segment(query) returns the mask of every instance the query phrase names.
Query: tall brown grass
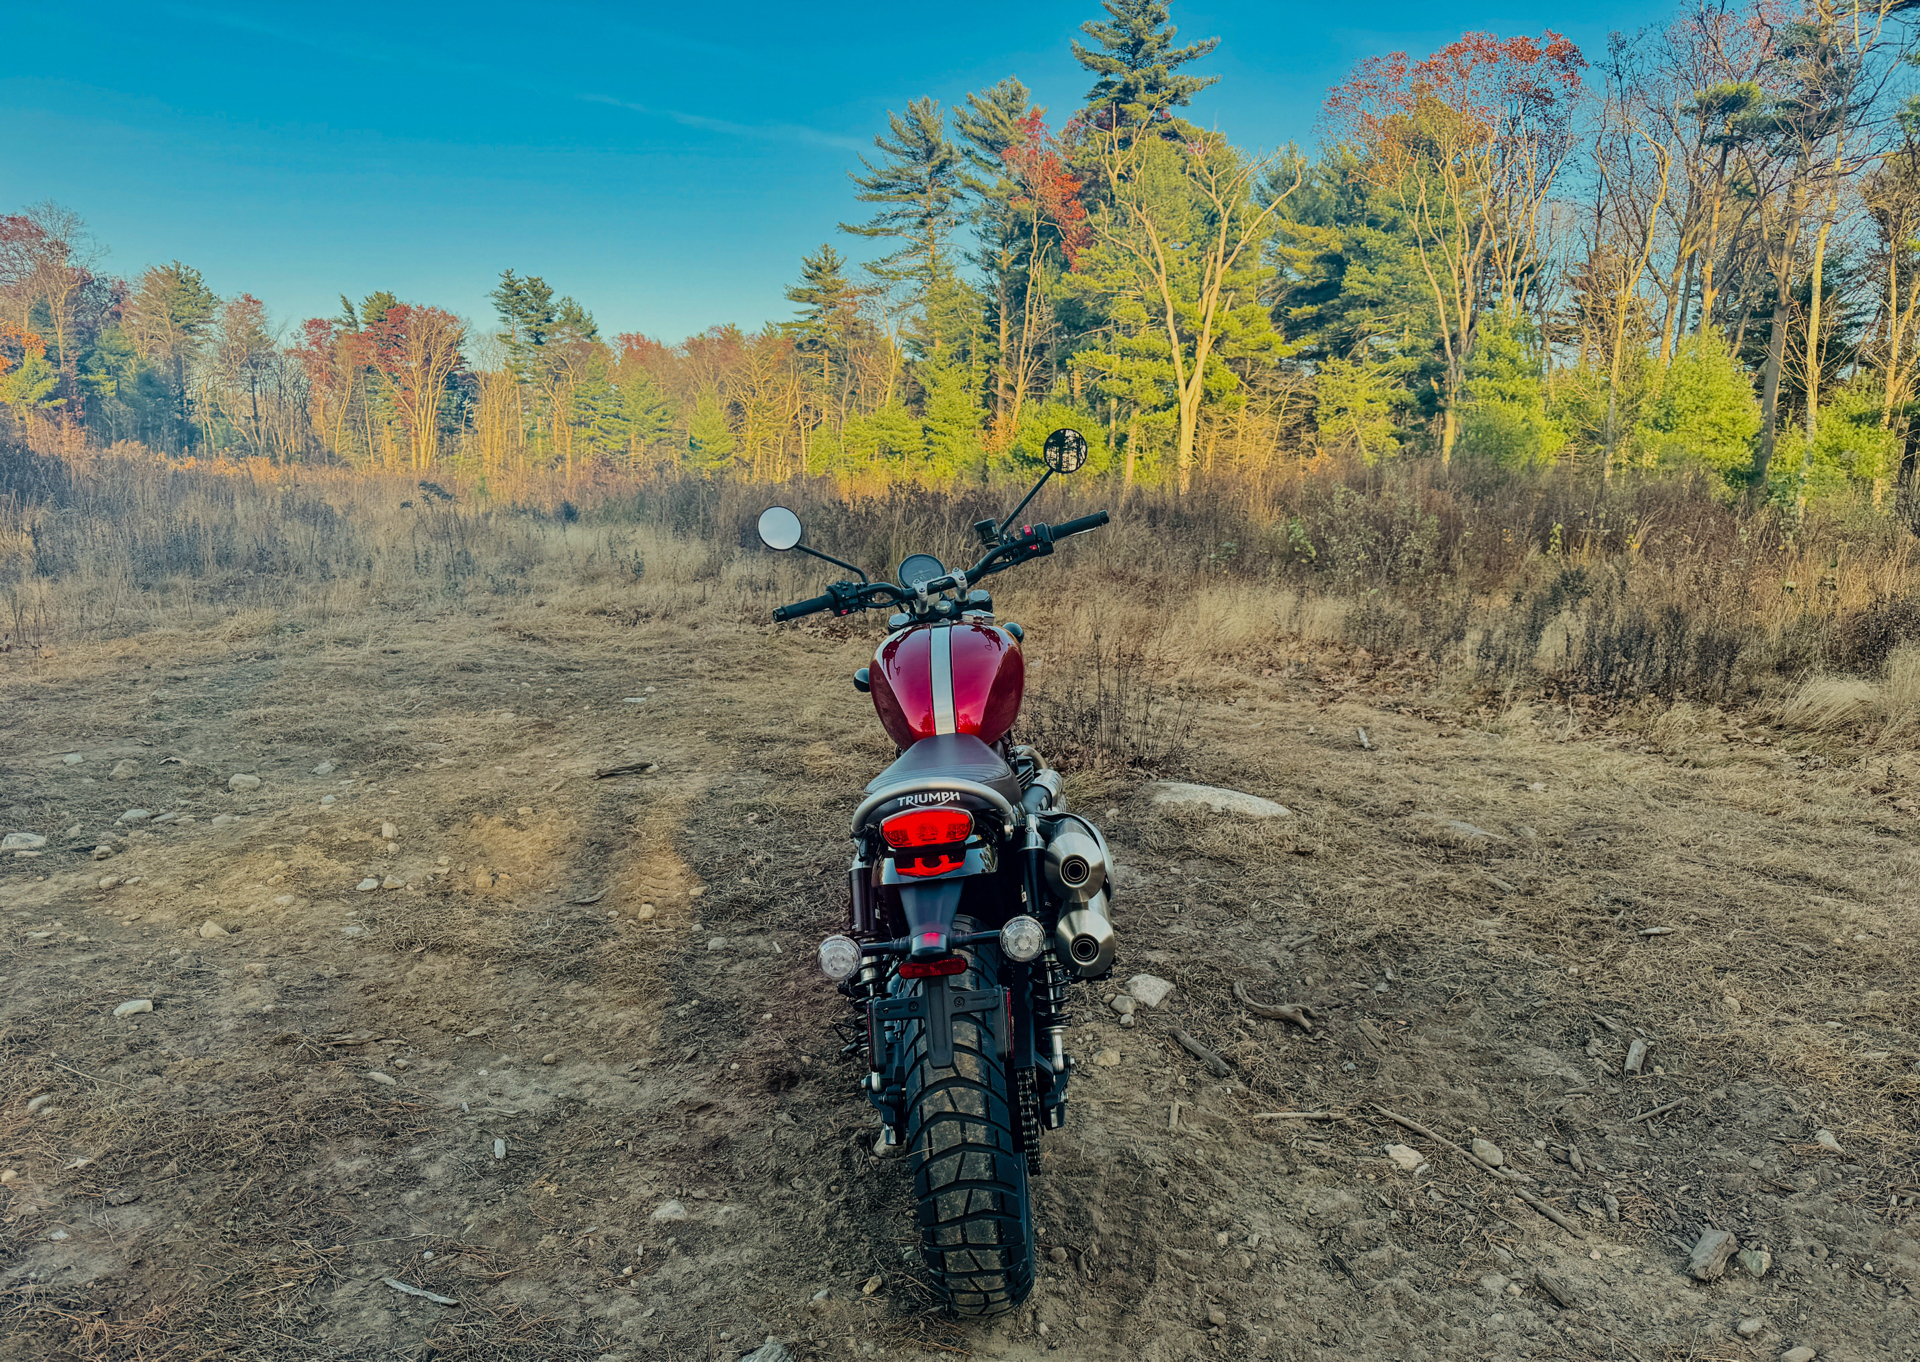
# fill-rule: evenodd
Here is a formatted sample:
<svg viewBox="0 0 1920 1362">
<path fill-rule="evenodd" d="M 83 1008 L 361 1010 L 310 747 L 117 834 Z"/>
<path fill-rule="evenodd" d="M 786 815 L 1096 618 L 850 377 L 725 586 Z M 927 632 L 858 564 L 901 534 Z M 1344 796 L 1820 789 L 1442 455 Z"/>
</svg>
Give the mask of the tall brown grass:
<svg viewBox="0 0 1920 1362">
<path fill-rule="evenodd" d="M 1914 669 L 1902 649 L 1920 643 L 1920 558 L 1907 528 L 1864 507 L 1800 520 L 1728 506 L 1706 484 L 1670 478 L 1599 483 L 1558 472 L 1502 476 L 1425 464 L 1371 468 L 1322 462 L 1279 475 L 1207 486 L 1188 496 L 1058 478 L 1025 515 L 1055 521 L 1106 506 L 1114 523 L 1063 548 L 1050 564 L 993 579 L 994 590 L 1024 610 L 1084 615 L 1085 629 L 1174 661 L 1273 659 L 1300 645 L 1348 649 L 1362 664 L 1411 659 L 1482 697 L 1735 702 L 1782 696 L 1811 677 L 1854 677 L 1902 695 L 1901 715 L 1913 713 Z M 752 527 L 764 505 L 783 501 L 802 515 L 810 543 L 882 573 L 911 551 L 962 563 L 979 552 L 968 526 L 1009 509 L 1022 490 L 1015 486 L 895 487 L 859 494 L 823 478 L 773 486 L 693 477 L 590 478 L 535 487 L 525 501 L 500 503 L 478 487 L 253 464 L 183 467 L 123 449 L 8 463 L 0 513 L 0 632 L 16 655 L 62 641 L 168 627 L 251 631 L 332 627 L 370 611 L 470 607 L 538 598 L 606 615 L 720 608 L 749 620 L 839 574 L 814 560 L 761 550 Z"/>
</svg>

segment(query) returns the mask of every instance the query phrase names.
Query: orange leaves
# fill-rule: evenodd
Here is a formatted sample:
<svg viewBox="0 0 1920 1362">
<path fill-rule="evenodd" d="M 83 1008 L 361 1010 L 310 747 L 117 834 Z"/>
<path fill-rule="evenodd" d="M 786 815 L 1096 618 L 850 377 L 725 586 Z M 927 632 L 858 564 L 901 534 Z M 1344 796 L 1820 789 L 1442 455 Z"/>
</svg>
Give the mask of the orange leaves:
<svg viewBox="0 0 1920 1362">
<path fill-rule="evenodd" d="M 1039 110 L 1032 110 L 1018 122 L 1019 139 L 1000 154 L 1004 164 L 1026 192 L 1013 200 L 1015 208 L 1032 213 L 1055 228 L 1070 269 L 1075 265 L 1079 251 L 1088 243 L 1090 229 L 1081 193 L 1084 182 L 1067 167 L 1059 142 L 1047 127 Z"/>
<path fill-rule="evenodd" d="M 30 356 L 45 359 L 45 343 L 38 334 L 8 322 L 0 321 L 0 376 L 6 375 L 17 363 Z"/>
</svg>

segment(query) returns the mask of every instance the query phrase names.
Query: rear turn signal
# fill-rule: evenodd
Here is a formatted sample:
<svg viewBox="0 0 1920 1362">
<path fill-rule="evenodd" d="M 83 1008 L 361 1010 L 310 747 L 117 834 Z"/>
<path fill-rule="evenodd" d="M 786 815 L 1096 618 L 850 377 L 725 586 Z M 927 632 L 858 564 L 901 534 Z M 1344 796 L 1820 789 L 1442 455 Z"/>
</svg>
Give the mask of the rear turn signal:
<svg viewBox="0 0 1920 1362">
<path fill-rule="evenodd" d="M 856 972 L 860 965 L 862 953 L 859 944 L 849 937 L 837 934 L 824 939 L 819 949 L 819 962 L 824 974 L 829 978 L 837 981 L 846 979 Z"/>
<path fill-rule="evenodd" d="M 1021 915 L 1009 920 L 1001 930 L 1000 937 L 1003 954 L 1016 961 L 1026 962 L 1036 958 L 1045 947 L 1045 931 L 1041 924 L 1031 916 Z"/>
<path fill-rule="evenodd" d="M 959 956 L 951 956 L 946 958 L 928 961 L 905 961 L 899 968 L 900 977 L 917 978 L 954 975 L 964 972 L 967 966 L 966 958 Z"/>
</svg>

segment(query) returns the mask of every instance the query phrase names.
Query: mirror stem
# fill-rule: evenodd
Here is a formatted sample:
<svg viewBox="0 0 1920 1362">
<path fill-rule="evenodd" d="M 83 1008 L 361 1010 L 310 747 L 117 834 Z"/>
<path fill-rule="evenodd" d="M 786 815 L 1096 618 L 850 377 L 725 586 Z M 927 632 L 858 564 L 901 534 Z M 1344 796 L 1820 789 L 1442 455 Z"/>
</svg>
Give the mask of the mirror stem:
<svg viewBox="0 0 1920 1362">
<path fill-rule="evenodd" d="M 1049 468 L 1039 481 L 1000 526 L 998 532 L 999 538 L 1004 539 L 1008 526 L 1013 522 L 1044 486 L 1053 474 L 1053 470 Z"/>
<path fill-rule="evenodd" d="M 804 544 L 798 544 L 793 547 L 798 551 L 839 566 L 857 574 L 863 584 L 867 583 L 869 579 L 866 573 L 855 565 L 812 548 Z"/>
</svg>

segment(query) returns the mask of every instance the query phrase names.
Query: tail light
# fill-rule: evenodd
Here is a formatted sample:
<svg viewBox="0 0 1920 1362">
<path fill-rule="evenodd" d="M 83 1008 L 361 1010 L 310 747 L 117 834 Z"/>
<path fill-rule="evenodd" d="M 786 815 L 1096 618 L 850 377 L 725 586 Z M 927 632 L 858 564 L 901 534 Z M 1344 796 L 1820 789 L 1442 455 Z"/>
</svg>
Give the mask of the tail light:
<svg viewBox="0 0 1920 1362">
<path fill-rule="evenodd" d="M 881 825 L 882 838 L 895 850 L 947 845 L 966 842 L 972 832 L 972 815 L 964 809 L 934 808 L 901 813 L 886 820 Z"/>
<path fill-rule="evenodd" d="M 973 832 L 972 815 L 964 809 L 932 808 L 899 813 L 880 824 L 882 837 L 894 854 L 895 869 L 902 875 L 921 877 L 936 876 L 963 868 L 965 858 L 961 848 Z"/>
<path fill-rule="evenodd" d="M 901 964 L 899 971 L 900 976 L 906 978 L 934 977 L 961 974 L 967 967 L 967 960 L 961 956 L 951 956 L 929 961 L 907 961 Z"/>
</svg>

